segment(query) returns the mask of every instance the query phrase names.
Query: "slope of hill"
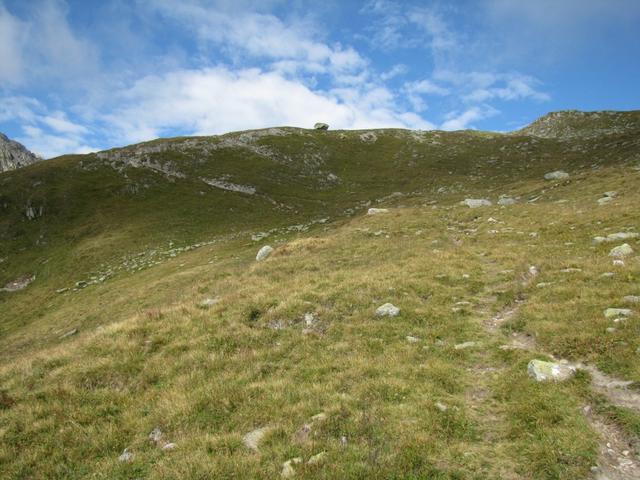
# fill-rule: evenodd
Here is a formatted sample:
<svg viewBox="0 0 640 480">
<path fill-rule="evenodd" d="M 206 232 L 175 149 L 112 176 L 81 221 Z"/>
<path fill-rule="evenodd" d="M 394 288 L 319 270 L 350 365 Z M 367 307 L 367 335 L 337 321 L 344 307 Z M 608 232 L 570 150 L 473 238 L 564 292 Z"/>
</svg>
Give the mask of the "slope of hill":
<svg viewBox="0 0 640 480">
<path fill-rule="evenodd" d="M 21 144 L 8 138 L 4 134 L 0 133 L 0 173 L 7 171 L 16 169 L 39 161 L 38 157 L 29 151 Z"/>
<path fill-rule="evenodd" d="M 640 131 L 636 125 L 637 112 L 618 113 L 623 128 L 581 124 L 600 133 L 546 138 L 524 133 L 372 131 L 315 131 L 281 128 L 208 137 L 159 140 L 96 154 L 63 157 L 0 175 L 0 283 L 25 287 L 0 293 L 0 463 L 9 478 L 361 478 L 637 478 L 640 429 L 640 335 L 639 276 Z M 577 372 L 565 382 L 536 382 L 526 371 L 531 359 L 564 360 Z M 387 302 L 401 308 L 398 317 L 377 317 L 376 309 Z M 256 251 L 267 243 L 276 249 L 265 261 L 255 262 Z M 610 250 L 625 243 L 634 251 L 623 257 L 609 257 Z M 460 202 L 466 199 L 487 199 L 492 204 L 472 209 Z M 545 173 L 566 171 L 569 177 L 545 180 Z M 369 207 L 389 210 L 366 216 Z"/>
</svg>

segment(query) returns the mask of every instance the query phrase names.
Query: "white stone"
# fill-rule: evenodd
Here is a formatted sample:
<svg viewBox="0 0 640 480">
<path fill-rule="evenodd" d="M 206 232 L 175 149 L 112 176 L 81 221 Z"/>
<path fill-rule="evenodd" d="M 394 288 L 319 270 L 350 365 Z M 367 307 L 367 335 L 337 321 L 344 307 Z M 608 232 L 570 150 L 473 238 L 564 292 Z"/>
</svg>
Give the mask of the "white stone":
<svg viewBox="0 0 640 480">
<path fill-rule="evenodd" d="M 491 206 L 492 202 L 486 199 L 465 199 L 462 203 L 467 206 L 471 208 L 476 208 L 486 206 Z"/>
<path fill-rule="evenodd" d="M 531 360 L 528 365 L 527 369 L 530 376 L 539 382 L 548 381 L 563 381 L 572 377 L 575 372 L 575 368 L 571 366 L 567 365 L 539 360 Z"/>
<path fill-rule="evenodd" d="M 564 179 L 569 177 L 569 174 L 566 172 L 560 170 L 558 171 L 550 172 L 545 174 L 544 177 L 547 180 L 555 180 Z"/>
<path fill-rule="evenodd" d="M 460 350 L 473 347 L 476 346 L 476 342 L 470 341 L 468 341 L 460 344 L 456 344 L 454 347 L 455 350 Z"/>
<path fill-rule="evenodd" d="M 134 457 L 133 453 L 128 451 L 128 448 L 125 448 L 123 452 L 117 459 L 121 462 L 130 462 L 132 461 Z"/>
<path fill-rule="evenodd" d="M 629 295 L 624 297 L 623 300 L 628 303 L 640 303 L 640 296 Z"/>
<path fill-rule="evenodd" d="M 388 213 L 389 211 L 388 209 L 380 208 L 369 208 L 367 212 L 368 215 L 374 215 Z"/>
<path fill-rule="evenodd" d="M 609 256 L 614 257 L 625 257 L 632 254 L 634 252 L 630 245 L 626 243 L 623 244 L 616 247 L 615 247 L 610 251 Z"/>
<path fill-rule="evenodd" d="M 162 447 L 162 450 L 167 451 L 175 449 L 178 446 L 174 443 L 170 442 L 166 444 Z"/>
<path fill-rule="evenodd" d="M 295 471 L 293 467 L 294 464 L 298 464 L 302 463 L 302 458 L 297 457 L 292 459 L 291 459 L 284 462 L 281 474 L 282 478 L 291 478 L 295 476 Z"/>
<path fill-rule="evenodd" d="M 397 307 L 390 303 L 386 303 L 376 309 L 376 316 L 381 317 L 387 316 L 394 317 L 398 316 L 400 312 L 400 308 Z"/>
<path fill-rule="evenodd" d="M 327 453 L 323 451 L 310 457 L 308 461 L 307 462 L 308 465 L 315 465 L 321 463 L 324 459 L 326 457 Z"/>
<path fill-rule="evenodd" d="M 271 246 L 266 245 L 261 248 L 258 252 L 256 256 L 256 261 L 261 261 L 266 259 L 274 250 Z"/>
<path fill-rule="evenodd" d="M 246 447 L 254 452 L 258 452 L 260 443 L 266 434 L 270 431 L 270 427 L 263 427 L 252 431 L 246 434 L 243 438 L 243 442 Z"/>
<path fill-rule="evenodd" d="M 605 319 L 606 318 L 610 318 L 624 316 L 624 317 L 631 316 L 633 312 L 632 311 L 631 309 L 621 308 L 607 308 L 604 312 Z"/>
</svg>

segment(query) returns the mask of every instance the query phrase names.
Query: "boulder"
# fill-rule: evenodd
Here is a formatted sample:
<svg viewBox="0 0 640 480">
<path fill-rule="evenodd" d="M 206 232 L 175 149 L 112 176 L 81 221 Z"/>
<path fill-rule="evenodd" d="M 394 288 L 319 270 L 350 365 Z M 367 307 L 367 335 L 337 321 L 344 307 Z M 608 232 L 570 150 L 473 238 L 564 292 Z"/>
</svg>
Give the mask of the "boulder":
<svg viewBox="0 0 640 480">
<path fill-rule="evenodd" d="M 323 130 L 325 131 L 329 129 L 329 124 L 319 122 L 314 124 L 314 129 L 317 130 Z"/>
<path fill-rule="evenodd" d="M 272 253 L 274 249 L 270 246 L 266 245 L 261 248 L 258 252 L 256 256 L 256 261 L 260 261 L 264 260 Z"/>
<path fill-rule="evenodd" d="M 559 170 L 558 171 L 550 172 L 545 174 L 544 177 L 547 180 L 557 180 L 564 179 L 569 177 L 569 173 Z"/>
<path fill-rule="evenodd" d="M 387 303 L 377 308 L 376 312 L 376 316 L 381 317 L 387 316 L 394 317 L 398 316 L 400 312 L 400 308 L 397 307 L 390 303 Z"/>
<path fill-rule="evenodd" d="M 492 202 L 486 199 L 466 199 L 461 203 L 471 208 L 476 208 L 484 206 L 491 206 Z"/>
<path fill-rule="evenodd" d="M 245 447 L 257 453 L 259 449 L 259 445 L 262 440 L 271 429 L 270 427 L 263 427 L 254 430 L 244 435 L 242 440 Z"/>
<path fill-rule="evenodd" d="M 513 198 L 505 195 L 501 195 L 498 200 L 497 203 L 498 205 L 505 206 L 512 205 L 516 203 L 516 200 Z"/>
<path fill-rule="evenodd" d="M 606 308 L 608 309 L 604 310 L 604 314 L 605 318 L 622 317 L 627 317 L 632 315 L 632 310 L 624 308 Z"/>
<path fill-rule="evenodd" d="M 388 213 L 389 211 L 388 209 L 380 208 L 369 208 L 367 212 L 368 215 L 374 215 Z"/>
<path fill-rule="evenodd" d="M 128 451 L 128 448 L 125 448 L 123 452 L 117 459 L 121 462 L 130 462 L 133 460 L 134 456 L 132 452 Z"/>
<path fill-rule="evenodd" d="M 630 245 L 626 243 L 623 244 L 616 247 L 615 247 L 610 251 L 609 256 L 618 258 L 625 257 L 630 255 L 634 252 Z"/>
<path fill-rule="evenodd" d="M 575 373 L 575 368 L 569 365 L 539 360 L 531 360 L 528 365 L 527 369 L 530 376 L 539 382 L 550 381 L 563 381 L 572 377 Z"/>
</svg>

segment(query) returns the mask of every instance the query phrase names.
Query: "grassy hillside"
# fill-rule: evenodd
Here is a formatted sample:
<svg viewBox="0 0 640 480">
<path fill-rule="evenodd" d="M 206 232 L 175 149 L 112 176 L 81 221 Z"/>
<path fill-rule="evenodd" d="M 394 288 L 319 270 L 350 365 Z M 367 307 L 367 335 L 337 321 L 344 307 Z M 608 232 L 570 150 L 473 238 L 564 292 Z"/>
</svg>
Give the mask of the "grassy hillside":
<svg viewBox="0 0 640 480">
<path fill-rule="evenodd" d="M 640 295 L 639 239 L 596 243 L 593 237 L 640 229 L 640 112 L 627 112 L 610 119 L 611 127 L 602 132 L 600 116 L 580 121 L 581 135 L 505 135 L 482 132 L 336 131 L 322 132 L 285 128 L 208 137 L 161 140 L 92 155 L 63 157 L 0 175 L 0 285 L 28 273 L 36 279 L 21 292 L 0 292 L 0 464 L 6 478 L 276 478 L 294 473 L 297 478 L 550 478 L 589 478 L 595 465 L 614 479 L 615 472 L 634 475 L 640 434 L 640 406 L 633 383 L 625 389 L 599 388 L 598 375 L 640 383 L 640 306 L 623 297 Z M 566 383 L 537 383 L 526 374 L 529 360 L 553 358 L 589 364 Z M 625 242 L 637 252 L 615 267 L 608 251 Z M 401 309 L 399 317 L 376 317 L 376 308 L 389 301 Z M 245 445 L 242 437 L 259 428 L 264 433 L 256 452 Z M 488 198 L 494 205 L 471 209 L 459 203 L 466 198 Z M 610 306 L 635 310 L 618 321 L 603 315 Z M 266 243 L 277 249 L 266 261 L 255 262 L 256 251 Z M 545 172 L 568 171 L 566 180 L 544 180 Z M 365 215 L 368 206 L 390 209 L 388 213 Z M 147 437 L 157 426 L 163 434 L 156 442 Z M 609 191 L 617 191 L 609 202 L 597 202 Z M 496 204 L 506 194 L 515 204 Z M 119 461 L 125 447 L 133 458 Z"/>
</svg>

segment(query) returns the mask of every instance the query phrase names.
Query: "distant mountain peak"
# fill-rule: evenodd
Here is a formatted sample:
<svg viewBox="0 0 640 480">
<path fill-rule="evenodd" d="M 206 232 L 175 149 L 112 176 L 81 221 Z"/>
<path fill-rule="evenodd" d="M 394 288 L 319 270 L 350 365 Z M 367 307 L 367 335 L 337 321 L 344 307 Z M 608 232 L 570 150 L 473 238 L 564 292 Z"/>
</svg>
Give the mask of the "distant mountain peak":
<svg viewBox="0 0 640 480">
<path fill-rule="evenodd" d="M 22 144 L 10 139 L 4 134 L 0 133 L 0 173 L 11 170 L 23 167 L 41 160 L 40 158 L 25 148 Z"/>
<path fill-rule="evenodd" d="M 640 111 L 595 111 L 589 112 L 574 110 L 564 110 L 549 113 L 539 118 L 527 126 L 513 133 L 517 135 L 527 135 L 545 138 L 565 139 L 578 138 L 591 138 L 604 135 L 627 133 L 631 131 L 640 131 Z"/>
</svg>

